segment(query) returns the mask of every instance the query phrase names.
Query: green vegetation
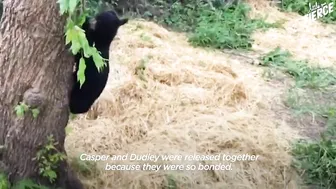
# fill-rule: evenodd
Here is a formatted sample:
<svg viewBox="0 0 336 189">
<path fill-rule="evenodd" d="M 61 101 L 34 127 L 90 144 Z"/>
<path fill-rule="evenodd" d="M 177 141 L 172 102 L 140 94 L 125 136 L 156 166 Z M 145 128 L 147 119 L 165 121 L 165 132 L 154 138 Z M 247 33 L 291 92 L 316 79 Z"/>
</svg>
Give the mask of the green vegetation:
<svg viewBox="0 0 336 189">
<path fill-rule="evenodd" d="M 32 114 L 33 118 L 37 118 L 37 116 L 38 116 L 40 112 L 38 108 L 32 108 L 24 103 L 25 102 L 20 102 L 20 104 L 16 106 L 15 106 L 14 110 L 15 110 L 17 116 L 22 118 L 25 114 L 27 112 L 30 110 Z"/>
<path fill-rule="evenodd" d="M 263 66 L 267 66 L 285 73 L 294 79 L 295 79 L 295 86 L 289 90 L 288 96 L 286 104 L 295 110 L 298 114 L 309 113 L 322 117 L 326 117 L 328 120 L 326 124 L 327 128 L 326 132 L 321 135 L 321 139 L 317 141 L 307 141 L 303 140 L 294 144 L 293 149 L 293 154 L 295 158 L 294 165 L 297 169 L 303 173 L 308 184 L 323 188 L 336 188 L 336 142 L 335 138 L 336 124 L 336 107 L 334 93 L 336 81 L 336 71 L 330 68 L 322 68 L 310 66 L 308 62 L 306 61 L 293 60 L 292 55 L 287 51 L 277 48 L 261 58 Z"/>
<path fill-rule="evenodd" d="M 333 69 L 329 68 L 322 68 L 309 66 L 309 64 L 307 61 L 295 60 L 292 59 L 292 55 L 287 51 L 282 50 L 278 47 L 272 51 L 262 58 L 262 65 L 271 67 L 279 69 L 288 74 L 294 78 L 296 82 L 296 86 L 301 88 L 305 88 L 305 87 L 313 89 L 325 89 L 336 84 L 336 80 L 335 73 L 336 73 Z"/>
<path fill-rule="evenodd" d="M 282 72 L 287 74 L 295 80 L 295 86 L 289 90 L 286 104 L 292 108 L 298 113 L 310 113 L 328 118 L 336 107 L 335 100 L 336 102 L 336 97 L 334 97 L 333 92 L 335 88 L 336 80 L 336 71 L 331 68 L 323 68 L 310 66 L 307 61 L 297 60 L 293 60 L 292 55 L 287 51 L 282 50 L 278 47 L 261 58 L 262 62 L 262 65 L 271 68 L 282 71 Z"/>
<path fill-rule="evenodd" d="M 210 4 L 200 2 L 181 5 L 181 3 L 177 2 L 172 6 L 170 11 L 164 16 L 164 22 L 170 26 L 181 31 L 188 32 L 190 33 L 189 42 L 195 46 L 210 47 L 221 49 L 227 48 L 232 49 L 250 49 L 252 45 L 253 41 L 251 37 L 252 33 L 257 29 L 266 29 L 272 27 L 279 27 L 280 23 L 269 24 L 264 22 L 263 19 L 251 19 L 247 16 L 251 8 L 246 4 L 240 4 L 232 6 L 224 6 L 214 7 Z"/>
<path fill-rule="evenodd" d="M 336 153 L 336 141 L 332 139 L 333 138 L 329 135 L 323 135 L 319 141 L 301 141 L 295 144 L 293 151 L 295 157 L 294 166 L 303 172 L 306 179 L 307 184 L 310 184 L 320 188 L 329 189 L 336 188 L 336 159 L 335 161 Z"/>
<path fill-rule="evenodd" d="M 336 5 L 336 1 L 334 0 L 282 0 L 282 10 L 292 12 L 296 12 L 300 14 L 301 15 L 305 15 L 309 13 L 310 11 L 309 7 L 309 3 L 314 4 L 317 2 L 317 3 L 321 5 L 324 3 L 329 4 L 327 3 L 333 2 L 334 4 L 334 11 L 326 16 L 319 19 L 322 22 L 327 23 L 331 23 L 335 24 L 336 22 L 336 10 L 335 12 Z"/>
<path fill-rule="evenodd" d="M 58 152 L 57 148 L 54 146 L 58 145 L 58 141 L 56 143 L 52 135 L 48 137 L 48 142 L 41 150 L 37 152 L 37 157 L 34 159 L 38 161 L 39 171 L 40 174 L 44 177 L 48 178 L 51 184 L 55 181 L 57 177 L 57 173 L 56 172 L 58 168 L 60 163 L 66 159 L 66 155 L 64 153 Z"/>
<path fill-rule="evenodd" d="M 5 174 L 1 173 L 0 176 L 0 189 L 8 189 L 10 185 L 10 184 L 7 179 L 7 176 Z"/>
<path fill-rule="evenodd" d="M 133 10 L 132 14 L 148 19 L 153 19 L 160 23 L 168 26 L 176 30 L 190 33 L 189 42 L 195 46 L 210 47 L 220 49 L 228 48 L 231 49 L 250 49 L 252 45 L 253 41 L 251 38 L 252 33 L 257 29 L 265 29 L 273 27 L 280 27 L 282 23 L 266 23 L 263 18 L 255 19 L 250 19 L 248 15 L 250 8 L 247 4 L 243 3 L 235 5 L 226 5 L 224 1 L 216 0 L 205 1 L 203 0 L 184 1 L 182 5 L 179 1 L 175 0 L 170 3 L 169 1 L 149 0 L 147 4 L 140 1 L 137 7 L 132 7 L 136 5 L 128 5 L 127 10 Z M 87 4 L 94 5 L 95 9 L 90 12 L 94 12 L 106 5 L 103 3 L 108 3 L 110 6 L 118 9 L 125 8 L 121 2 L 104 0 L 89 0 Z"/>
<path fill-rule="evenodd" d="M 45 186 L 34 183 L 32 180 L 26 179 L 24 179 L 20 181 L 14 185 L 11 189 L 51 189 Z"/>
<path fill-rule="evenodd" d="M 82 56 L 79 63 L 79 69 L 77 73 L 77 76 L 81 86 L 85 83 L 85 72 L 86 66 L 84 57 L 87 58 L 92 57 L 99 72 L 105 64 L 104 60 L 101 56 L 99 51 L 94 47 L 90 46 L 87 39 L 86 40 L 85 31 L 80 27 L 85 21 L 86 16 L 90 14 L 85 7 L 82 1 L 78 0 L 73 0 L 69 1 L 65 0 L 57 0 L 60 7 L 60 14 L 67 17 L 65 29 L 65 35 L 66 39 L 65 43 L 66 45 L 71 44 L 70 49 L 73 55 L 81 52 Z"/>
<path fill-rule="evenodd" d="M 66 157 L 65 154 L 58 152 L 54 145 L 57 145 L 52 136 L 48 136 L 48 143 L 39 151 L 38 152 L 36 157 L 37 158 L 33 159 L 38 161 L 39 169 L 39 173 L 44 177 L 48 179 L 51 183 L 54 182 L 57 177 L 57 169 L 59 165 L 60 162 L 65 160 Z M 32 180 L 28 179 L 24 179 L 12 185 L 8 182 L 7 177 L 5 174 L 1 173 L 0 176 L 0 189 L 49 189 L 51 188 L 36 183 Z"/>
<path fill-rule="evenodd" d="M 251 19 L 247 16 L 250 10 L 250 6 L 244 3 L 226 5 L 224 1 L 214 0 L 206 1 L 202 0 L 184 1 L 182 5 L 179 1 L 175 0 L 171 2 L 167 1 L 149 0 L 147 4 L 140 1 L 139 2 L 138 6 L 132 5 L 127 5 L 131 7 L 123 7 L 125 3 L 115 1 L 101 0 L 89 0 L 87 4 L 94 5 L 95 9 L 90 11 L 93 13 L 105 6 L 107 2 L 110 6 L 118 9 L 123 8 L 135 11 L 129 14 L 136 15 L 148 19 L 153 19 L 162 24 L 167 25 L 175 30 L 189 33 L 189 42 L 195 46 L 208 47 L 220 49 L 228 48 L 231 49 L 250 49 L 253 42 L 251 36 L 254 31 L 258 29 L 265 29 L 273 27 L 280 27 L 282 23 L 266 23 L 263 18 Z"/>
</svg>

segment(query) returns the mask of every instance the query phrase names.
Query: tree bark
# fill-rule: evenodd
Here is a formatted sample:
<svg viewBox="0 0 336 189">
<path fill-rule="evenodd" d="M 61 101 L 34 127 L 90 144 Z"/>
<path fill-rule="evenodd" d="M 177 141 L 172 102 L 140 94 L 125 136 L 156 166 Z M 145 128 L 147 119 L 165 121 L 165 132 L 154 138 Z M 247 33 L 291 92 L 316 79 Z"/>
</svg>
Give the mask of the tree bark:
<svg viewBox="0 0 336 189">
<path fill-rule="evenodd" d="M 64 44 L 64 29 L 65 19 L 59 15 L 59 6 L 55 0 L 46 1 L 38 0 L 4 0 L 3 5 L 4 9 L 1 28 L 0 41 L 1 46 L 0 51 L 0 143 L 4 148 L 0 155 L 1 170 L 8 174 L 8 178 L 11 183 L 16 182 L 24 178 L 29 178 L 41 184 L 52 186 L 47 179 L 41 177 L 38 171 L 38 162 L 34 159 L 39 151 L 47 142 L 47 137 L 51 134 L 58 143 L 56 147 L 60 152 L 64 152 L 65 128 L 67 124 L 69 115 L 68 104 L 69 93 L 71 88 L 73 61 L 73 57 L 67 50 Z M 79 181 L 69 168 L 68 164 L 64 160 L 57 171 L 57 179 L 53 186 L 72 189 L 83 188 Z M 37 118 L 33 118 L 32 113 L 27 111 L 22 118 L 17 116 L 14 109 L 21 101 L 33 108 L 38 108 L 40 112 Z"/>
</svg>

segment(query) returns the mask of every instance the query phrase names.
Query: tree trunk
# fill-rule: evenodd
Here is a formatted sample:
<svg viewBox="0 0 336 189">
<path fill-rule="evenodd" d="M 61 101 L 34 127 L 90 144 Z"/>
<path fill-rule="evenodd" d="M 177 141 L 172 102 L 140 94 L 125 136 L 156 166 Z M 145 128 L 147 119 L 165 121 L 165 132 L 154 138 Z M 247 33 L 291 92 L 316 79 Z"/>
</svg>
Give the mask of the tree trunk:
<svg viewBox="0 0 336 189">
<path fill-rule="evenodd" d="M 4 0 L 3 5 L 4 9 L 1 28 L 0 41 L 1 46 L 0 53 L 0 143 L 4 148 L 0 155 L 1 170 L 8 174 L 8 178 L 11 183 L 16 182 L 24 178 L 29 178 L 40 184 L 52 186 L 47 179 L 42 177 L 39 173 L 38 162 L 33 159 L 37 156 L 37 152 L 47 143 L 47 137 L 53 135 L 54 139 L 59 143 L 55 146 L 57 150 L 64 153 L 65 128 L 67 124 L 69 115 L 68 105 L 68 101 L 71 84 L 71 76 L 73 65 L 73 57 L 66 49 L 64 43 L 64 29 L 65 19 L 60 16 L 58 5 L 55 0 L 46 1 L 38 0 Z M 72 189 L 83 188 L 80 182 L 73 174 L 66 162 L 62 161 L 57 171 L 57 179 L 53 186 Z M 21 101 L 33 108 L 38 108 L 40 112 L 35 119 L 31 112 L 26 112 L 23 117 L 18 117 L 14 109 Z"/>
</svg>

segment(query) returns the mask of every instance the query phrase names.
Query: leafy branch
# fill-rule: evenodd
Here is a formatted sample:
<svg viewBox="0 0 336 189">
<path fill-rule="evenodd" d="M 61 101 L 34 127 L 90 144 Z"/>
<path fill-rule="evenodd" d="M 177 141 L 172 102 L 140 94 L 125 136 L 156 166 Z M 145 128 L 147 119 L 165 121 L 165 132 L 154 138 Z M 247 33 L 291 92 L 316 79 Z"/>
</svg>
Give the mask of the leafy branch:
<svg viewBox="0 0 336 189">
<path fill-rule="evenodd" d="M 77 74 L 78 81 L 80 82 L 81 87 L 85 81 L 85 72 L 86 66 L 84 57 L 87 58 L 92 57 L 96 66 L 99 72 L 105 64 L 104 59 L 101 57 L 100 53 L 94 46 L 90 46 L 85 34 L 85 32 L 81 27 L 85 21 L 88 14 L 84 7 L 85 5 L 85 0 L 79 1 L 81 0 L 58 0 L 57 2 L 60 7 L 60 15 L 67 15 L 65 30 L 65 35 L 66 39 L 65 44 L 67 45 L 71 43 L 70 49 L 73 55 L 75 55 L 81 51 L 82 56 L 80 59 L 79 66 Z M 80 10 L 80 4 L 83 7 Z"/>
</svg>

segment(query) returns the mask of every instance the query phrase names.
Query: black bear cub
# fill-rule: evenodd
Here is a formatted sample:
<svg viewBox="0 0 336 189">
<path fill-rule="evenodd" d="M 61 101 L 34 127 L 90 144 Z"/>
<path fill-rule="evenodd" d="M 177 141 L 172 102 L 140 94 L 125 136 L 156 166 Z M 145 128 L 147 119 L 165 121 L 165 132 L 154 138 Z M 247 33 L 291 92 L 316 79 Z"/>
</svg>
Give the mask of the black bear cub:
<svg viewBox="0 0 336 189">
<path fill-rule="evenodd" d="M 85 75 L 85 82 L 80 89 L 80 84 L 77 78 L 77 72 L 79 68 L 79 61 L 82 55 L 80 51 L 79 53 L 75 55 L 76 68 L 73 74 L 74 84 L 70 96 L 70 100 L 69 104 L 70 108 L 70 112 L 73 114 L 79 114 L 87 112 L 102 92 L 106 85 L 109 73 L 109 62 L 107 61 L 105 66 L 99 72 L 96 67 L 94 61 L 92 57 L 88 58 L 84 58 L 86 66 Z M 106 11 L 101 13 L 100 13 L 93 18 L 87 18 L 82 27 L 85 32 L 90 46 L 94 45 L 101 54 L 104 59 L 109 59 L 109 48 L 112 41 L 117 34 L 118 28 L 128 22 L 128 19 L 119 19 L 114 11 Z"/>
</svg>

